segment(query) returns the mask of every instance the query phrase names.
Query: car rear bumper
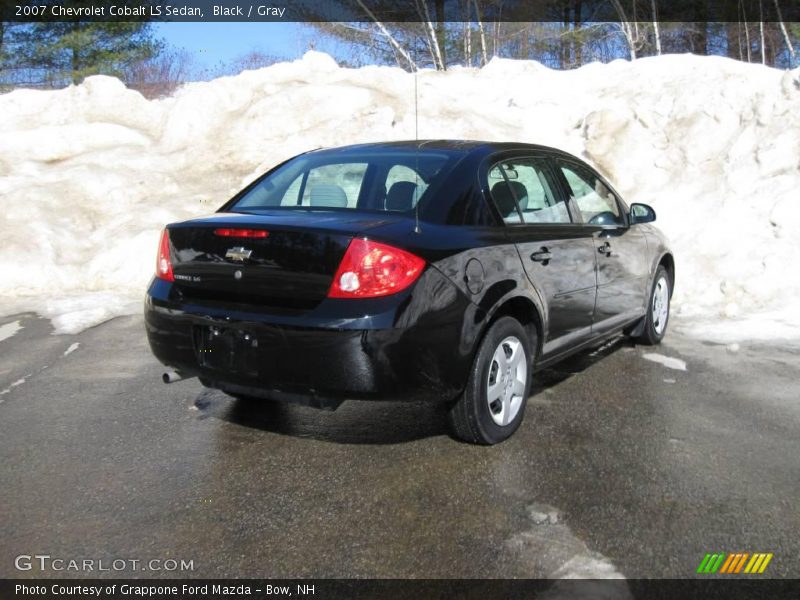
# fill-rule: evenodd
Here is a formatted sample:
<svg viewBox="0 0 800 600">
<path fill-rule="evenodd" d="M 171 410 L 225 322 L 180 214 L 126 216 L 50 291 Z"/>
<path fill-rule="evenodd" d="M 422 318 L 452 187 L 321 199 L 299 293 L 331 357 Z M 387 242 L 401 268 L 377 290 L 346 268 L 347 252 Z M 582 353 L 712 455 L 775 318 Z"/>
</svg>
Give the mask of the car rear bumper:
<svg viewBox="0 0 800 600">
<path fill-rule="evenodd" d="M 301 401 L 324 407 L 348 399 L 450 401 L 462 391 L 472 359 L 474 342 L 472 334 L 465 335 L 465 320 L 474 322 L 475 307 L 435 269 L 428 269 L 411 293 L 378 301 L 324 300 L 317 309 L 306 315 L 278 315 L 185 303 L 176 298 L 171 284 L 154 278 L 145 299 L 145 323 L 152 352 L 161 362 L 186 376 L 197 375 L 205 385 L 232 393 Z"/>
</svg>

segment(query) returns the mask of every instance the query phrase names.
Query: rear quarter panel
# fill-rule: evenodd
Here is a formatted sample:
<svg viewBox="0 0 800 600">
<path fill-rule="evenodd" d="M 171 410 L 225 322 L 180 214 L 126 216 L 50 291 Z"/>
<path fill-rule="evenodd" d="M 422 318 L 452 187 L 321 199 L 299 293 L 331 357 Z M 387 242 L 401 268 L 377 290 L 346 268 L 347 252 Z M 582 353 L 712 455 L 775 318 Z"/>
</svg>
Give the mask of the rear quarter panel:
<svg viewBox="0 0 800 600">
<path fill-rule="evenodd" d="M 500 307 L 509 300 L 520 297 L 528 301 L 538 313 L 534 318 L 539 318 L 545 331 L 547 324 L 542 296 L 527 278 L 517 248 L 508 237 L 504 228 L 495 226 L 451 226 L 422 223 L 417 234 L 411 228 L 404 231 L 396 225 L 376 229 L 370 232 L 376 240 L 399 245 L 422 257 L 449 281 L 460 296 L 469 302 L 461 317 L 461 333 L 458 345 L 458 357 L 470 364 L 487 325 Z M 430 290 L 424 294 L 441 294 L 442 290 Z M 430 302 L 437 303 L 436 299 L 431 297 Z"/>
</svg>

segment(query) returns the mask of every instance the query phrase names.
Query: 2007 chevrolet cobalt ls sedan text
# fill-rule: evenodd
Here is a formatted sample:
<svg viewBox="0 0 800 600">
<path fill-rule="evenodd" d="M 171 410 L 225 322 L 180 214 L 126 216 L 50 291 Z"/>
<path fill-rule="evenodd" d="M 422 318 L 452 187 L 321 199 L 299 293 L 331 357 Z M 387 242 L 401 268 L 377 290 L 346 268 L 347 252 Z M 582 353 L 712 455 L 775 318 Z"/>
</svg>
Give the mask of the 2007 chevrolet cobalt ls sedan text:
<svg viewBox="0 0 800 600">
<path fill-rule="evenodd" d="M 628 207 L 608 183 L 583 161 L 558 150 L 525 144 L 452 141 L 375 143 L 309 152 L 290 159 L 253 182 L 211 216 L 168 225 L 161 238 L 156 275 L 147 291 L 145 313 L 148 338 L 154 355 L 173 370 L 164 379 L 197 375 L 203 384 L 239 397 L 301 402 L 334 409 L 345 399 L 404 399 L 447 402 L 454 434 L 473 443 L 494 444 L 507 438 L 520 426 L 534 371 L 622 331 L 649 345 L 659 343 L 666 331 L 675 273 L 673 258 L 664 236 L 651 224 L 656 213 L 643 203 Z"/>
</svg>

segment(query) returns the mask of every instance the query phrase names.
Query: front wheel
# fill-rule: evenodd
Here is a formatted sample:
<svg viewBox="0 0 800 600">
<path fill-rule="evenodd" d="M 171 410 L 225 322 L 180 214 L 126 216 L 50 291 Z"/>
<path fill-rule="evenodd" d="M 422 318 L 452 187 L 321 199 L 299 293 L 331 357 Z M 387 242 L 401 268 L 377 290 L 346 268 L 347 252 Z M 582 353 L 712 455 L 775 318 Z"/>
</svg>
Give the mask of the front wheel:
<svg viewBox="0 0 800 600">
<path fill-rule="evenodd" d="M 648 345 L 656 345 L 660 343 L 666 332 L 670 314 L 670 300 L 671 296 L 670 279 L 665 267 L 659 266 L 655 275 L 648 302 L 643 331 L 636 339 L 638 342 Z"/>
<path fill-rule="evenodd" d="M 490 327 L 479 347 L 464 392 L 450 410 L 449 419 L 455 436 L 464 441 L 477 444 L 492 445 L 501 442 L 511 436 L 522 422 L 526 403 L 530 388 L 532 364 L 529 349 L 535 346 L 520 323 L 512 317 L 501 317 Z"/>
</svg>

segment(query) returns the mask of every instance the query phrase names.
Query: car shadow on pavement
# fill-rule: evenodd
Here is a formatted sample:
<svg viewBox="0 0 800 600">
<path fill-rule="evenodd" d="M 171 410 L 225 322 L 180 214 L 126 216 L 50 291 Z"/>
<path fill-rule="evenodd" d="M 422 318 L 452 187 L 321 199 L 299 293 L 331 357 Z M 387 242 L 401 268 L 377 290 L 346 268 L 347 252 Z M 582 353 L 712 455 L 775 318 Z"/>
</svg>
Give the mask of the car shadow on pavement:
<svg viewBox="0 0 800 600">
<path fill-rule="evenodd" d="M 200 418 L 215 417 L 241 426 L 293 437 L 308 438 L 342 444 L 397 444 L 432 437 L 450 435 L 447 420 L 447 403 L 359 401 L 346 401 L 335 411 L 326 411 L 301 405 L 257 399 L 236 399 L 214 390 L 204 390 L 195 399 L 194 406 L 202 413 Z M 582 372 L 611 354 L 625 347 L 633 347 L 634 343 L 623 337 L 617 337 L 599 347 L 583 351 L 549 368 L 537 372 L 531 392 L 534 396 Z"/>
<path fill-rule="evenodd" d="M 343 444 L 395 444 L 448 434 L 447 415 L 447 406 L 443 404 L 391 402 L 347 401 L 334 412 L 293 404 L 271 401 L 233 399 L 229 409 L 223 417 L 230 422 L 240 425 L 295 437 L 303 437 Z"/>
<path fill-rule="evenodd" d="M 551 388 L 572 377 L 583 372 L 606 357 L 626 348 L 632 349 L 636 347 L 635 342 L 626 336 L 620 335 L 605 342 L 601 345 L 581 351 L 557 363 L 551 367 L 536 372 L 531 391 L 532 396 Z"/>
</svg>

